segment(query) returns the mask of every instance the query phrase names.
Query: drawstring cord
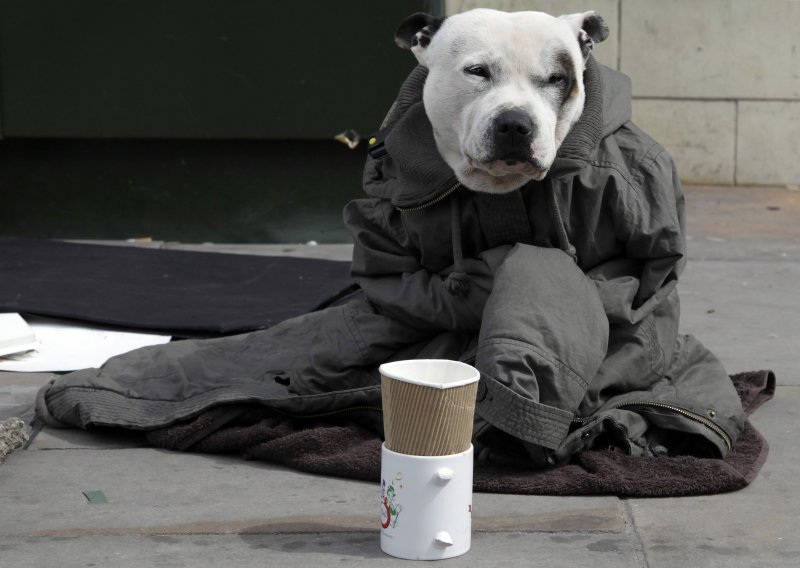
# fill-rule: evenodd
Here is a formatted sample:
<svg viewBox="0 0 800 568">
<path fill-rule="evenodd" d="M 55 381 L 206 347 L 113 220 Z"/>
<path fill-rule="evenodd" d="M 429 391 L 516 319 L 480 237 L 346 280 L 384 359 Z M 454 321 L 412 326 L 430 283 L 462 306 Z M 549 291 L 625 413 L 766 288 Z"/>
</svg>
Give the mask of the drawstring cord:
<svg viewBox="0 0 800 568">
<path fill-rule="evenodd" d="M 570 242 L 557 201 L 555 183 L 549 179 L 549 184 L 548 198 L 551 215 L 555 224 L 559 243 L 559 248 L 568 254 L 577 263 L 578 261 L 576 248 Z"/>
<path fill-rule="evenodd" d="M 446 288 L 451 294 L 458 295 L 466 295 L 469 290 L 469 277 L 464 271 L 463 260 L 460 209 L 459 199 L 457 193 L 452 193 L 450 200 L 451 224 L 452 245 L 454 265 L 454 270 L 447 277 L 444 283 Z"/>
</svg>

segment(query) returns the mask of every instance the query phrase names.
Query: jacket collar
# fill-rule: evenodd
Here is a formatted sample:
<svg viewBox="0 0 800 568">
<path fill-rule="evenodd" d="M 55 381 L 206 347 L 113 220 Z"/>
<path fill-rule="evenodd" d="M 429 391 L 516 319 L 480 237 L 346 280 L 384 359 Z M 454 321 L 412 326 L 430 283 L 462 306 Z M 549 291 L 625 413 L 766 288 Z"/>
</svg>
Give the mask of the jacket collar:
<svg viewBox="0 0 800 568">
<path fill-rule="evenodd" d="M 592 154 L 599 144 L 603 134 L 603 89 L 598 65 L 591 54 L 587 60 L 584 75 L 584 84 L 585 96 L 584 109 L 579 119 L 568 133 L 558 150 L 556 157 L 548 175 L 552 178 L 559 178 L 574 174 L 588 163 Z"/>
</svg>

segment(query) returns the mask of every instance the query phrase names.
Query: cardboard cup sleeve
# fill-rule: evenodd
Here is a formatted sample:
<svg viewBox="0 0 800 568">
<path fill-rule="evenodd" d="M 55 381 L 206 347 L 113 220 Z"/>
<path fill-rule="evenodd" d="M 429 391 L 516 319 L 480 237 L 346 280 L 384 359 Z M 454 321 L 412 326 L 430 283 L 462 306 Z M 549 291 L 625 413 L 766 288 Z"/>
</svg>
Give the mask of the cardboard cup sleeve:
<svg viewBox="0 0 800 568">
<path fill-rule="evenodd" d="M 421 456 L 443 456 L 465 452 L 470 448 L 479 373 L 474 367 L 457 361 L 429 359 L 399 361 L 380 365 L 385 439 L 386 447 L 392 451 L 403 454 Z"/>
</svg>

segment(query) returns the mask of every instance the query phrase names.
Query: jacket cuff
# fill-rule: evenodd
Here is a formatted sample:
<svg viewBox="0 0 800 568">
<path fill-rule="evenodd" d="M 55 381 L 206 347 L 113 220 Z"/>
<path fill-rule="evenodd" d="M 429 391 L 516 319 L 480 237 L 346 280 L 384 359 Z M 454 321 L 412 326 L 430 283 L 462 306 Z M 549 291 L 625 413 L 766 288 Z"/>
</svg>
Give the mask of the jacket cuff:
<svg viewBox="0 0 800 568">
<path fill-rule="evenodd" d="M 483 376 L 479 383 L 476 407 L 476 413 L 497 428 L 519 439 L 550 449 L 557 449 L 566 437 L 573 417 L 572 413 L 525 398 L 495 380 Z"/>
</svg>

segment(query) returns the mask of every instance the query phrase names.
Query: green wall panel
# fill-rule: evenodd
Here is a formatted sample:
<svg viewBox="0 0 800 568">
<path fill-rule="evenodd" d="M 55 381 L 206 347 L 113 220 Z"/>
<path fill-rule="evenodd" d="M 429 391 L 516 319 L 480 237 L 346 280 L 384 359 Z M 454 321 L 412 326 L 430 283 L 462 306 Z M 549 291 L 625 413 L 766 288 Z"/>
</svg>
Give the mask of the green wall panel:
<svg viewBox="0 0 800 568">
<path fill-rule="evenodd" d="M 0 75 L 3 137 L 239 138 L 327 139 L 350 127 L 366 135 L 379 123 L 403 78 L 414 65 L 413 57 L 395 46 L 391 35 L 403 18 L 417 10 L 441 11 L 441 2 L 354 0 L 308 0 L 294 3 L 259 0 L 0 0 Z"/>
<path fill-rule="evenodd" d="M 366 153 L 363 145 L 354 151 L 334 141 L 111 140 L 6 140 L 0 144 L 0 185 L 4 202 L 0 210 L 0 235 L 76 239 L 121 239 L 150 237 L 157 241 L 259 243 L 350 242 L 342 222 L 342 207 L 351 199 L 363 196 L 361 174 Z"/>
<path fill-rule="evenodd" d="M 346 201 L 362 195 L 361 176 L 366 146 L 351 150 L 331 138 L 350 127 L 365 136 L 376 130 L 415 60 L 393 44 L 393 32 L 406 15 L 421 10 L 441 15 L 442 1 L 319 0 L 292 2 L 251 0 L 0 0 L 0 181 L 0 235 L 87 239 L 122 239 L 138 237 L 189 242 L 347 242 L 349 238 L 342 225 L 341 210 Z"/>
</svg>

